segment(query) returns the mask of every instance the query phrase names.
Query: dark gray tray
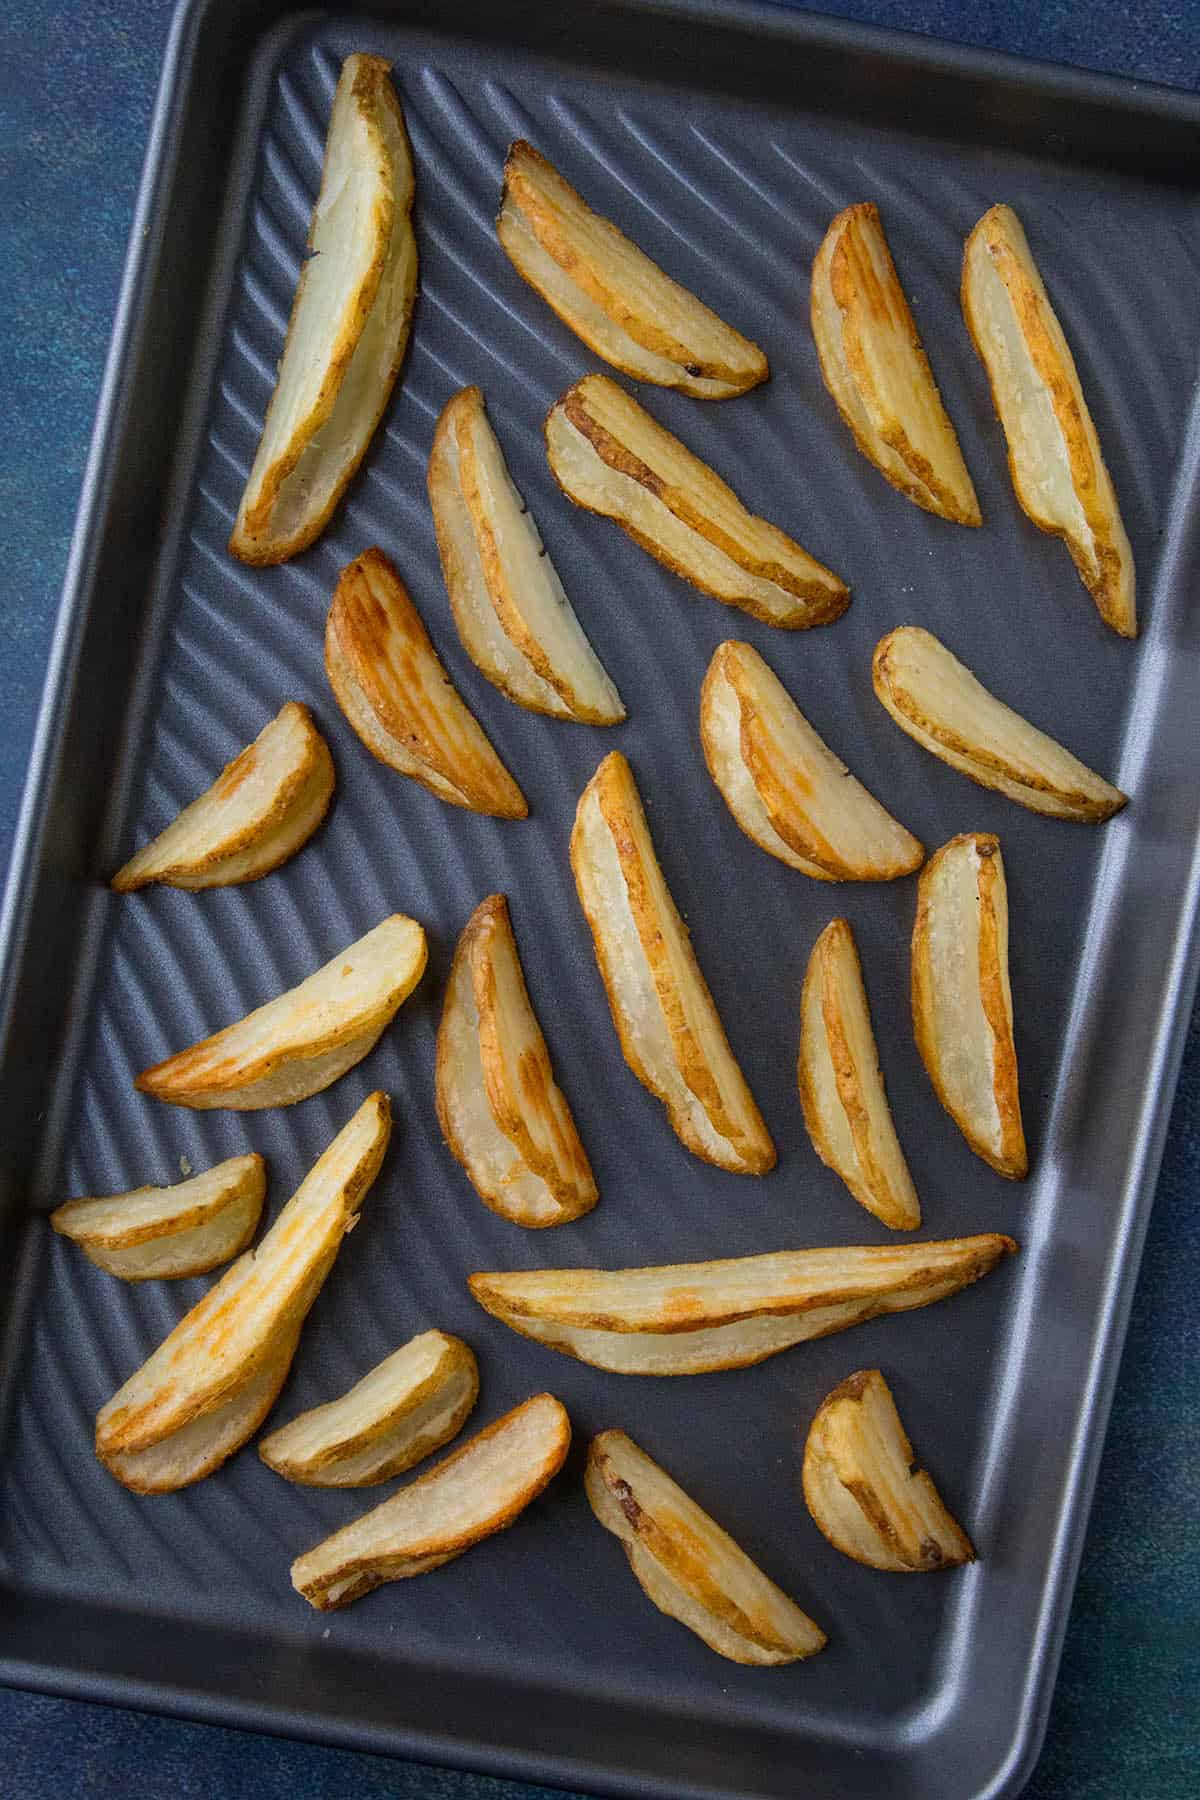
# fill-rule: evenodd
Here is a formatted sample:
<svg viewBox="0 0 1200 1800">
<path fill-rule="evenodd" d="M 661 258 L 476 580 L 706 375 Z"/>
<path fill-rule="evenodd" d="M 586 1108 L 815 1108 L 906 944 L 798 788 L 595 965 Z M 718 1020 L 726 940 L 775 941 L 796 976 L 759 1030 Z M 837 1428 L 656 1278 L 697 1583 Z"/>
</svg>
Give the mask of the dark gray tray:
<svg viewBox="0 0 1200 1800">
<path fill-rule="evenodd" d="M 1196 971 L 1199 641 L 1187 600 L 1198 533 L 1197 101 L 1180 95 L 724 1 L 563 10 L 488 0 L 448 28 L 431 0 L 355 16 L 197 0 L 181 9 L 168 58 L 8 896 L 3 939 L 6 1473 L 0 1506 L 6 1681 L 632 1795 L 982 1796 L 1016 1791 L 1040 1741 Z M 247 1453 L 185 1495 L 140 1501 L 111 1482 L 91 1457 L 91 1416 L 205 1285 L 120 1286 L 50 1234 L 38 1216 L 63 1196 L 164 1179 L 251 1145 L 269 1156 L 273 1211 L 364 1092 L 391 1091 L 399 1123 L 385 1172 L 312 1315 L 278 1418 L 325 1397 L 414 1331 L 435 1323 L 468 1336 L 483 1364 L 480 1424 L 542 1386 L 562 1395 L 578 1433 L 569 1469 L 512 1531 L 451 1566 L 327 1619 L 291 1594 L 287 1562 L 364 1500 L 289 1488 Z M 895 1112 L 933 1236 L 1005 1228 L 1023 1241 L 1021 1258 L 954 1302 L 802 1347 L 755 1370 L 674 1382 L 610 1378 L 514 1337 L 472 1305 L 462 1279 L 473 1268 L 672 1260 L 884 1237 L 810 1151 L 792 1086 L 799 982 L 812 938 L 837 910 L 857 931 Z M 851 611 L 831 629 L 784 636 L 703 599 L 556 494 L 540 448 L 543 410 L 592 360 L 507 266 L 490 229 L 505 145 L 525 133 L 660 260 L 769 350 L 771 385 L 721 406 L 645 390 L 651 409 L 854 585 Z M 966 827 L 1000 831 L 1010 883 L 1018 1044 L 1034 1175 L 1013 1188 L 974 1159 L 936 1105 L 911 1044 L 905 985 L 915 883 L 829 889 L 792 874 L 741 837 L 704 772 L 696 736 L 697 688 L 711 649 L 728 634 L 758 643 L 829 740 L 931 847 Z M 353 47 L 391 55 L 416 154 L 422 275 L 413 346 L 385 427 L 332 530 L 296 564 L 249 573 L 223 551 L 270 383 L 305 231 L 338 58 Z M 740 1181 L 689 1158 L 620 1059 L 565 860 L 574 799 L 601 755 L 618 744 L 633 760 L 667 874 L 781 1154 L 774 1176 Z M 1081 366 L 1138 558 L 1144 635 L 1131 647 L 1103 630 L 1062 549 L 1023 520 L 956 298 L 962 236 L 996 198 L 1019 208 Z M 453 636 L 424 495 L 425 453 L 442 403 L 477 380 L 567 586 L 631 713 L 616 733 L 543 722 L 510 706 L 476 674 Z M 431 1095 L 434 1036 L 450 949 L 474 903 L 506 890 L 531 987 L 603 1190 L 599 1209 L 577 1225 L 529 1236 L 486 1213 L 437 1138 Z M 820 383 L 807 322 L 808 264 L 834 210 L 876 198 L 987 515 L 979 534 L 932 520 L 895 495 L 855 451 Z M 337 568 L 375 540 L 392 551 L 453 673 L 527 789 L 534 816 L 518 826 L 453 812 L 368 758 L 338 714 L 321 673 L 321 626 Z M 395 907 L 427 924 L 430 972 L 374 1055 L 329 1093 L 283 1113 L 191 1116 L 135 1096 L 133 1072 L 289 985 Z M 587 1508 L 577 1475 L 588 1435 L 625 1424 L 830 1631 L 830 1649 L 811 1663 L 768 1672 L 736 1669 L 649 1607 Z M 900 621 L 927 622 L 997 687 L 1135 796 L 1128 812 L 1100 832 L 1038 819 L 965 783 L 902 739 L 870 694 L 870 647 Z M 283 871 L 240 891 L 114 898 L 103 880 L 291 696 L 310 701 L 335 750 L 340 794 L 319 838 Z M 972 1570 L 913 1583 L 857 1569 L 820 1539 L 798 1496 L 799 1451 L 816 1402 L 853 1367 L 883 1365 L 913 1437 L 982 1553 Z"/>
</svg>

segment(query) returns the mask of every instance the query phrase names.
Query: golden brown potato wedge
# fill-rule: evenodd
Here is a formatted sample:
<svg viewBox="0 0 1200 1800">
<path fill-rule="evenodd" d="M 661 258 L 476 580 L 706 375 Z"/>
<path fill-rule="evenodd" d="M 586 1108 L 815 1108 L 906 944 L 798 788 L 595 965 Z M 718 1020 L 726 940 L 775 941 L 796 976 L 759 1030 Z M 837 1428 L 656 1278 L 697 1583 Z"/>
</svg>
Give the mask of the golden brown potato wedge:
<svg viewBox="0 0 1200 1800">
<path fill-rule="evenodd" d="M 542 1393 L 516 1407 L 385 1502 L 338 1531 L 291 1564 L 293 1587 L 319 1611 L 344 1607 L 385 1582 L 407 1578 L 438 1567 L 511 1524 L 561 1468 L 571 1442 L 568 1413 L 553 1395 Z"/>
<path fill-rule="evenodd" d="M 333 102 L 322 176 L 275 387 L 229 544 L 232 554 L 251 564 L 276 564 L 304 550 L 321 534 L 361 461 L 387 405 L 405 353 L 417 283 L 417 248 L 411 222 L 414 182 L 409 142 L 386 60 L 354 54 L 345 61 Z"/>
<path fill-rule="evenodd" d="M 551 409 L 544 423 L 549 467 L 567 496 L 581 507 L 617 521 L 632 539 L 667 567 L 715 599 L 740 608 L 765 623 L 797 630 L 839 618 L 850 602 L 846 585 L 773 524 L 751 514 L 731 488 L 615 383 L 603 375 L 590 375 L 577 382 Z"/>
<path fill-rule="evenodd" d="M 592 932 L 596 956 L 625 1059 L 640 1081 L 664 1104 L 675 1133 L 693 1154 L 735 1173 L 764 1174 L 776 1164 L 775 1148 L 731 1049 L 712 998 L 659 865 L 632 772 L 624 756 L 614 751 L 602 762 L 580 798 L 571 840 L 571 860 L 580 900 Z"/>
<path fill-rule="evenodd" d="M 134 1086 L 160 1100 L 198 1110 L 217 1109 L 252 1110 L 292 1104 L 327 1088 L 366 1056 L 424 973 L 428 951 L 423 927 L 407 916 L 395 913 L 292 989 L 211 1036 L 139 1074 Z"/>
<path fill-rule="evenodd" d="M 266 1164 L 260 1155 L 252 1153 L 227 1160 L 172 1187 L 147 1186 L 104 1198 L 82 1198 L 63 1203 L 49 1215 L 53 1230 L 77 1242 L 91 1261 L 110 1274 L 132 1281 L 193 1276 L 205 1273 L 246 1249 L 260 1218 L 266 1190 Z"/>
<path fill-rule="evenodd" d="M 939 1098 L 973 1150 L 1001 1174 L 1021 1180 L 1029 1171 L 1020 1109 L 1008 959 L 1008 916 L 1006 883 L 999 841 L 992 834 L 970 833 L 955 837 L 932 857 L 921 874 L 912 944 L 912 1010 L 917 1047 Z"/>
<path fill-rule="evenodd" d="M 982 523 L 976 493 L 898 278 L 877 207 L 869 202 L 846 207 L 831 223 L 812 267 L 811 324 L 825 383 L 860 450 L 898 490 L 928 512 L 971 527 Z"/>
<path fill-rule="evenodd" d="M 821 932 L 810 956 L 802 991 L 798 1086 L 807 1129 L 819 1157 L 841 1177 L 856 1200 L 886 1226 L 909 1231 L 921 1224 L 920 1204 L 894 1127 L 880 1066 L 859 957 L 850 925 L 845 919 L 835 919 Z"/>
<path fill-rule="evenodd" d="M 858 782 L 807 721 L 763 657 L 751 645 L 729 639 L 715 650 L 701 690 L 701 743 L 710 774 L 739 826 L 760 848 L 808 876 L 824 881 L 889 880 L 912 873 L 924 859 L 924 847 Z"/>
<path fill-rule="evenodd" d="M 818 1652 L 827 1642 L 825 1634 L 749 1557 L 734 1540 L 622 1430 L 606 1430 L 591 1441 L 585 1478 L 587 1495 L 597 1521 L 620 1540 L 634 1572 L 648 1597 L 661 1610 L 690 1628 L 718 1653 L 741 1664 L 776 1665 L 795 1661 Z"/>
<path fill-rule="evenodd" d="M 916 1467 L 912 1447 L 904 1431 L 888 1385 L 878 1368 L 853 1373 L 827 1396 L 815 1416 L 806 1441 L 803 1463 L 803 1492 L 814 1522 L 833 1546 L 860 1563 L 887 1571 L 908 1572 L 945 1568 L 975 1560 L 971 1542 L 944 1505 L 929 1475 Z"/>
<path fill-rule="evenodd" d="M 710 400 L 735 396 L 765 381 L 769 372 L 765 354 L 668 275 L 608 220 L 598 215 L 543 155 L 524 140 L 516 140 L 508 152 L 497 232 L 502 246 L 519 273 L 591 350 L 628 375 Z"/>
<path fill-rule="evenodd" d="M 989 376 L 994 404 L 1007 438 L 1010 472 L 1019 504 L 1039 529 L 1062 537 L 1104 621 L 1125 638 L 1137 636 L 1135 565 L 1115 493 L 1069 345 L 1048 296 L 1019 219 L 1008 205 L 995 205 L 981 218 L 966 241 L 962 280 L 962 303 L 968 329 Z"/>
</svg>

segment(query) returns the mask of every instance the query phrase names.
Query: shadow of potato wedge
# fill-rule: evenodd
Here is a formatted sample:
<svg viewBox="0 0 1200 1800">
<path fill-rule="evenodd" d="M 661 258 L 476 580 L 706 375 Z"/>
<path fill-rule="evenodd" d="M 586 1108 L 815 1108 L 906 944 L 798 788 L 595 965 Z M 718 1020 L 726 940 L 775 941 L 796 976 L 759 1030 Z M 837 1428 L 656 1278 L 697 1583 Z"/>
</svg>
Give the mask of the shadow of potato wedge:
<svg viewBox="0 0 1200 1800">
<path fill-rule="evenodd" d="M 266 1193 L 266 1164 L 260 1155 L 253 1153 L 228 1159 L 201 1174 L 167 1187 L 146 1186 L 108 1197 L 74 1199 L 59 1206 L 48 1217 L 54 1231 L 75 1241 L 93 1263 L 110 1274 L 131 1281 L 188 1277 L 206 1273 L 246 1249 L 257 1227 Z"/>
</svg>

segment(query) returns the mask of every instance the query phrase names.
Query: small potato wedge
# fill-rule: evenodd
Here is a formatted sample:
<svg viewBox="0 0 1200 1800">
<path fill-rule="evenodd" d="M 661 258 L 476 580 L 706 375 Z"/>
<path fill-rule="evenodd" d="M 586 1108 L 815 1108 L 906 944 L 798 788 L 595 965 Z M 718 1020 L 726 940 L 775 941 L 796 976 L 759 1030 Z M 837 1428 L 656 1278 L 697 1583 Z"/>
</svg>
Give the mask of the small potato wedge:
<svg viewBox="0 0 1200 1800">
<path fill-rule="evenodd" d="M 321 1487 L 357 1487 L 375 1485 L 402 1473 L 455 1437 L 476 1403 L 479 1385 L 475 1355 L 461 1339 L 433 1330 L 418 1335 L 382 1361 L 340 1398 L 303 1413 L 259 1442 L 259 1457 L 278 1474 L 294 1482 Z"/>
<path fill-rule="evenodd" d="M 715 650 L 702 687 L 700 722 L 702 746 L 709 773 L 741 829 L 762 849 L 812 878 L 825 881 L 890 880 L 912 873 L 924 860 L 924 847 L 858 782 L 807 721 L 763 657 L 749 644 L 728 639 Z"/>
<path fill-rule="evenodd" d="M 975 1552 L 969 1539 L 945 1507 L 929 1474 L 916 1469 L 912 1447 L 905 1433 L 890 1390 L 880 1370 L 870 1368 L 851 1375 L 825 1398 L 807 1435 L 803 1464 L 803 1491 L 814 1522 L 834 1547 L 858 1562 L 879 1569 L 906 1573 L 946 1568 L 974 1560 Z"/>
<path fill-rule="evenodd" d="M 738 607 L 765 623 L 797 630 L 837 619 L 849 604 L 849 591 L 843 582 L 774 525 L 750 513 L 730 487 L 614 382 L 601 374 L 583 377 L 554 404 L 544 423 L 549 467 L 568 498 L 581 507 L 616 521 L 635 542 L 675 573 L 721 602 Z"/>
<path fill-rule="evenodd" d="M 499 241 L 518 272 L 590 349 L 627 375 L 705 399 L 731 398 L 765 381 L 769 372 L 765 354 L 668 275 L 608 220 L 598 215 L 542 154 L 522 139 L 512 143 L 505 163 L 502 202 L 496 225 Z"/>
<path fill-rule="evenodd" d="M 465 649 L 484 675 L 510 699 L 532 711 L 595 725 L 614 725 L 627 717 L 622 701 L 579 624 L 530 511 L 512 481 L 478 387 L 466 387 L 449 400 L 438 421 L 430 457 L 427 484 L 443 572 L 457 628 Z"/>
<path fill-rule="evenodd" d="M 874 692 L 896 723 L 918 744 L 969 778 L 1041 814 L 1084 822 L 1104 822 L 1127 803 L 1127 797 L 988 691 L 967 668 L 929 631 L 908 625 L 892 631 L 877 645 L 873 660 Z"/>
<path fill-rule="evenodd" d="M 328 617 L 325 641 L 325 668 L 336 698 L 353 729 L 373 755 L 453 805 L 492 816 L 519 820 L 529 814 L 524 795 L 497 755 L 481 726 L 455 689 L 396 570 L 381 550 L 371 547 L 341 572 Z"/>
<path fill-rule="evenodd" d="M 187 1277 L 205 1273 L 243 1251 L 252 1239 L 260 1217 L 266 1190 L 266 1164 L 260 1155 L 253 1153 L 232 1158 L 168 1188 L 147 1186 L 108 1197 L 75 1199 L 57 1207 L 49 1216 L 54 1231 L 77 1242 L 89 1259 L 104 1271 L 129 1281 Z"/>
<path fill-rule="evenodd" d="M 962 305 L 969 332 L 989 377 L 994 404 L 1007 440 L 1010 471 L 1018 502 L 1036 526 L 1063 539 L 1103 620 L 1124 638 L 1137 636 L 1135 568 L 1115 493 L 1069 345 L 1048 296 L 1019 219 L 1008 205 L 995 205 L 984 215 L 967 238 L 962 275 Z"/>
<path fill-rule="evenodd" d="M 530 1002 L 504 895 L 491 895 L 477 907 L 459 939 L 451 969 L 438 1038 L 435 1085 L 438 1119 L 444 1138 L 486 1205 L 513 1223 L 541 1229 L 577 1218 L 597 1204 L 598 1190 L 566 1100 L 555 1081 L 546 1043 Z"/>
<path fill-rule="evenodd" d="M 413 1482 L 294 1561 L 291 1570 L 292 1585 L 318 1611 L 344 1607 L 385 1582 L 403 1579 L 437 1568 L 510 1524 L 540 1494 L 561 1467 L 570 1445 L 571 1429 L 567 1412 L 554 1396 L 544 1393 L 530 1399 L 500 1418 Z"/>
<path fill-rule="evenodd" d="M 660 1610 L 689 1627 L 719 1654 L 741 1664 L 776 1665 L 795 1661 L 818 1652 L 827 1642 L 824 1632 L 749 1557 L 726 1532 L 622 1430 L 605 1430 L 591 1441 L 585 1477 L 587 1496 L 598 1522 L 618 1538 L 643 1589 Z"/>
<path fill-rule="evenodd" d="M 921 1223 L 920 1204 L 895 1130 L 884 1085 L 857 948 L 848 920 L 835 918 L 819 936 L 810 956 L 802 992 L 798 1087 L 808 1132 L 819 1157 L 842 1178 L 856 1200 L 888 1227 L 899 1230 L 915 1230 Z"/>
<path fill-rule="evenodd" d="M 1008 959 L 1008 916 L 1006 883 L 999 841 L 989 833 L 960 834 L 934 854 L 921 874 L 912 944 L 911 987 L 916 1044 L 939 1099 L 975 1152 L 1006 1178 L 1023 1179 L 1029 1169 L 1020 1109 Z"/>
<path fill-rule="evenodd" d="M 983 523 L 976 493 L 898 278 L 877 206 L 869 202 L 846 207 L 831 223 L 812 267 L 811 322 L 824 382 L 861 451 L 894 487 L 928 512 L 971 527 Z"/>
<path fill-rule="evenodd" d="M 684 926 L 659 865 L 633 774 L 625 757 L 614 751 L 602 762 L 580 798 L 571 839 L 571 861 L 579 897 L 593 935 L 595 953 L 625 1059 L 642 1084 L 664 1104 L 675 1133 L 692 1153 L 734 1173 L 764 1174 L 776 1164 L 775 1148 L 731 1049 Z"/>
<path fill-rule="evenodd" d="M 387 405 L 405 354 L 417 283 L 417 248 L 411 222 L 414 187 L 412 160 L 403 118 L 389 75 L 390 64 L 376 57 L 354 54 L 345 60 L 334 98 L 321 181 L 276 381 L 258 448 L 229 543 L 230 553 L 251 564 L 277 564 L 309 547 L 321 533 L 362 460 Z"/>
<path fill-rule="evenodd" d="M 166 1102 L 198 1110 L 218 1109 L 249 1110 L 292 1104 L 327 1088 L 366 1056 L 422 976 L 428 959 L 424 928 L 406 915 L 393 914 L 295 987 L 226 1028 L 139 1074 L 134 1087 Z"/>
<path fill-rule="evenodd" d="M 570 1269 L 474 1274 L 467 1281 L 472 1294 L 484 1309 L 520 1334 L 601 1368 L 628 1374 L 685 1375 L 749 1366 L 803 1341 L 829 1334 L 883 1314 L 912 1310 L 943 1299 L 987 1274 L 1017 1243 L 1002 1234 L 912 1244 L 804 1250 L 697 1263 L 635 1269 Z"/>
</svg>

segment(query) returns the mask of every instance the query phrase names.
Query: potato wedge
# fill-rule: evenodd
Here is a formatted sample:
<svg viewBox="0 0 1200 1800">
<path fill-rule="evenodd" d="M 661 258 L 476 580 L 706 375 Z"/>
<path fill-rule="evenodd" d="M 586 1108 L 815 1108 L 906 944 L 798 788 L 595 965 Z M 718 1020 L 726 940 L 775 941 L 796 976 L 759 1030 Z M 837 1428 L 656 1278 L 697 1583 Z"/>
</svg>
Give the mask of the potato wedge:
<svg viewBox="0 0 1200 1800">
<path fill-rule="evenodd" d="M 291 1576 L 293 1587 L 319 1611 L 344 1607 L 385 1582 L 407 1578 L 438 1567 L 509 1525 L 543 1490 L 561 1467 L 570 1445 L 571 1429 L 567 1412 L 553 1395 L 542 1393 L 513 1409 L 392 1497 L 337 1532 L 292 1563 Z"/>
<path fill-rule="evenodd" d="M 834 1547 L 858 1562 L 887 1571 L 908 1572 L 947 1568 L 974 1560 L 972 1543 L 945 1507 L 928 1473 L 916 1469 L 912 1447 L 905 1433 L 887 1383 L 878 1368 L 853 1373 L 827 1396 L 818 1410 L 807 1437 L 803 1461 L 803 1491 L 814 1522 Z"/>
<path fill-rule="evenodd" d="M 373 755 L 453 805 L 493 816 L 520 820 L 529 814 L 525 798 L 466 704 L 457 693 L 395 568 L 381 550 L 371 547 L 341 572 L 328 617 L 325 641 L 325 668 L 336 698 L 353 729 Z"/>
<path fill-rule="evenodd" d="M 151 1474 L 164 1488 L 201 1477 L 232 1453 L 260 1423 L 285 1377 L 300 1329 L 379 1170 L 391 1132 L 390 1102 L 384 1093 L 370 1095 L 323 1153 L 255 1251 L 248 1251 L 219 1279 L 97 1414 L 95 1453 L 119 1478 L 146 1489 Z M 163 1453 L 142 1463 L 123 1460 L 156 1449 Z"/>
<path fill-rule="evenodd" d="M 766 380 L 769 372 L 765 354 L 668 275 L 608 220 L 598 215 L 542 154 L 522 139 L 512 143 L 505 163 L 502 202 L 496 225 L 499 241 L 518 272 L 590 349 L 627 375 L 705 399 L 731 398 Z"/>
<path fill-rule="evenodd" d="M 898 1230 L 915 1230 L 921 1223 L 920 1204 L 895 1130 L 884 1085 L 857 948 L 848 920 L 835 918 L 819 936 L 810 955 L 801 997 L 801 1028 L 797 1075 L 800 1098 L 808 1132 L 819 1157 L 842 1178 L 856 1200 L 884 1224 Z"/>
<path fill-rule="evenodd" d="M 251 1110 L 292 1104 L 327 1088 L 366 1056 L 420 979 L 428 959 L 424 928 L 407 916 L 395 913 L 296 986 L 222 1030 L 139 1074 L 134 1087 L 166 1102 L 198 1110 L 216 1109 Z"/>
<path fill-rule="evenodd" d="M 1048 296 L 1019 219 L 1008 205 L 995 205 L 981 218 L 966 241 L 962 279 L 962 305 L 969 332 L 989 376 L 994 404 L 1007 440 L 1011 478 L 1020 505 L 1038 528 L 1063 539 L 1104 621 L 1123 637 L 1137 635 L 1135 568 L 1115 493 L 1069 345 Z"/>
<path fill-rule="evenodd" d="M 710 774 L 739 826 L 758 846 L 790 866 L 820 881 L 889 880 L 912 873 L 924 859 L 924 847 L 859 783 L 808 722 L 764 659 L 750 644 L 729 640 L 715 650 L 702 686 L 700 722 L 702 748 Z"/>
<path fill-rule="evenodd" d="M 483 1308 L 520 1334 L 601 1368 L 628 1374 L 684 1375 L 749 1366 L 802 1341 L 823 1336 L 882 1314 L 911 1310 L 945 1298 L 987 1274 L 1017 1243 L 1002 1234 L 892 1246 L 802 1250 L 699 1263 L 616 1270 L 570 1269 L 474 1274 L 467 1285 Z"/>
<path fill-rule="evenodd" d="M 811 323 L 824 382 L 861 451 L 894 487 L 928 512 L 971 527 L 983 523 L 977 497 L 899 280 L 876 204 L 868 202 L 847 207 L 833 219 L 813 263 L 811 290 Z"/>
<path fill-rule="evenodd" d="M 798 630 L 837 619 L 850 603 L 846 584 L 772 524 L 751 514 L 730 487 L 608 377 L 592 374 L 575 383 L 551 408 L 544 425 L 548 460 L 554 476 L 568 497 L 580 507 L 615 520 L 644 550 L 705 593 L 768 624 Z"/>
<path fill-rule="evenodd" d="M 48 1221 L 56 1232 L 77 1242 L 89 1259 L 106 1272 L 130 1281 L 194 1276 L 207 1272 L 246 1249 L 257 1227 L 266 1192 L 266 1164 L 260 1155 L 253 1153 L 232 1158 L 168 1188 L 147 1186 L 108 1197 L 74 1199 L 53 1210 Z"/>
<path fill-rule="evenodd" d="M 776 1665 L 795 1661 L 818 1652 L 827 1642 L 824 1632 L 751 1559 L 726 1532 L 622 1430 L 605 1430 L 591 1441 L 585 1477 L 587 1496 L 598 1522 L 618 1538 L 643 1589 L 658 1608 L 690 1628 L 718 1653 L 741 1664 Z"/>
<path fill-rule="evenodd" d="M 386 408 L 406 350 L 417 283 L 417 249 L 411 221 L 414 187 L 412 160 L 403 117 L 389 76 L 390 64 L 376 57 L 354 54 L 345 60 L 334 98 L 321 180 L 275 387 L 229 543 L 230 553 L 251 564 L 277 564 L 309 547 L 322 532 L 361 461 Z"/>
<path fill-rule="evenodd" d="M 512 481 L 478 387 L 466 387 L 449 400 L 438 421 L 430 457 L 427 484 L 443 572 L 457 627 L 465 649 L 486 677 L 509 698 L 532 711 L 595 725 L 617 724 L 627 716 L 621 699 L 581 628 L 529 510 Z"/>
<path fill-rule="evenodd" d="M 451 969 L 438 1038 L 435 1085 L 438 1120 L 447 1145 L 488 1207 L 518 1225 L 540 1229 L 575 1219 L 596 1205 L 598 1190 L 566 1100 L 555 1081 L 546 1043 L 530 1002 L 504 896 L 492 895 L 477 907 L 459 939 Z"/>
<path fill-rule="evenodd" d="M 1041 814 L 1086 822 L 1104 822 L 1127 803 L 1127 797 L 984 688 L 974 675 L 931 633 L 917 626 L 899 627 L 879 641 L 872 660 L 875 694 L 898 725 L 916 742 L 957 771 Z"/>
<path fill-rule="evenodd" d="M 1006 883 L 999 841 L 992 834 L 970 833 L 955 837 L 932 857 L 921 874 L 912 944 L 911 991 L 916 1044 L 939 1099 L 972 1149 L 1004 1177 L 1021 1180 L 1029 1171 L 1020 1109 L 1008 959 L 1008 916 Z"/>
<path fill-rule="evenodd" d="M 323 1487 L 358 1487 L 377 1484 L 404 1472 L 456 1436 L 476 1403 L 479 1381 L 475 1355 L 461 1339 L 433 1330 L 418 1335 L 382 1361 L 340 1398 L 303 1413 L 259 1442 L 259 1457 L 278 1474 L 294 1482 Z"/>
<path fill-rule="evenodd" d="M 675 1133 L 693 1154 L 735 1173 L 764 1174 L 776 1164 L 775 1148 L 728 1042 L 715 1005 L 659 865 L 632 772 L 624 756 L 614 751 L 602 762 L 580 798 L 571 839 L 571 860 L 580 900 L 592 932 L 596 957 L 625 1059 L 642 1084 L 664 1104 Z"/>
</svg>

